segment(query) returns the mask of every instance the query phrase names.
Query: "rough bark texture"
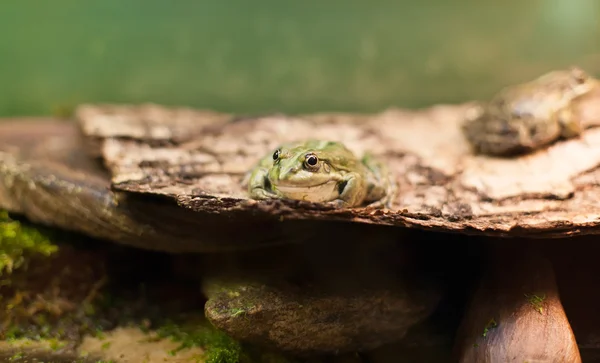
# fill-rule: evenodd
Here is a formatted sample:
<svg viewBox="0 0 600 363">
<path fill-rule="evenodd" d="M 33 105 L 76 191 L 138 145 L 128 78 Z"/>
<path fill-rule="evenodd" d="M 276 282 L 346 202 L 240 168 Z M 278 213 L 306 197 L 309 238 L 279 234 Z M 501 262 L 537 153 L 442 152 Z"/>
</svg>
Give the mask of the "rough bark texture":
<svg viewBox="0 0 600 363">
<path fill-rule="evenodd" d="M 474 362 L 496 363 L 505 362 L 557 362 L 580 363 L 581 359 L 576 340 L 560 300 L 559 294 L 552 266 L 537 250 L 514 246 L 510 248 L 503 247 L 493 250 L 487 273 L 483 278 L 468 308 L 457 337 L 456 346 L 459 362 L 469 363 Z"/>
<path fill-rule="evenodd" d="M 83 106 L 78 109 L 77 116 L 84 134 L 93 141 L 111 173 L 113 189 L 136 194 L 151 194 L 165 196 L 187 209 L 217 214 L 237 212 L 286 219 L 341 220 L 500 236 L 556 237 L 600 232 L 600 168 L 600 129 L 590 128 L 579 138 L 560 142 L 530 155 L 509 159 L 474 155 L 459 127 L 472 104 L 457 105 L 440 105 L 416 111 L 391 109 L 375 115 L 321 114 L 294 117 L 281 115 L 234 119 L 229 115 L 205 111 L 169 109 L 153 105 L 129 106 Z M 391 210 L 335 209 L 309 203 L 275 200 L 258 202 L 248 199 L 244 184 L 245 173 L 261 158 L 283 142 L 309 138 L 329 139 L 343 142 L 358 155 L 368 150 L 388 163 L 400 188 Z M 577 111 L 587 124 L 593 124 L 600 116 L 600 93 L 582 100 Z"/>
<path fill-rule="evenodd" d="M 74 123 L 47 119 L 17 119 L 0 122 L 0 208 L 25 215 L 30 220 L 141 248 L 173 252 L 205 252 L 235 250 L 290 242 L 298 232 L 294 222 L 280 223 L 233 212 L 226 218 L 210 213 L 199 213 L 181 208 L 172 200 L 144 195 L 128 195 L 110 190 L 110 177 L 99 161 L 83 152 L 87 144 Z M 248 233 L 249 230 L 258 230 L 262 233 Z"/>
<path fill-rule="evenodd" d="M 389 110 L 375 115 L 321 114 L 292 117 L 278 115 L 250 118 L 239 118 L 216 112 L 162 107 L 154 105 L 124 106 L 82 106 L 76 111 L 82 136 L 71 123 L 45 119 L 29 120 L 20 119 L 0 125 L 0 207 L 24 214 L 32 220 L 140 247 L 177 252 L 207 252 L 284 243 L 296 231 L 289 233 L 287 220 L 338 220 L 497 236 L 554 237 L 599 233 L 600 229 L 600 191 L 598 186 L 600 157 L 600 129 L 590 127 L 581 138 L 559 142 L 536 153 L 513 159 L 492 158 L 474 155 L 458 127 L 470 109 L 470 104 L 441 105 L 421 110 Z M 400 188 L 391 210 L 336 209 L 310 203 L 276 200 L 258 202 L 248 199 L 243 183 L 245 174 L 260 157 L 271 152 L 281 142 L 308 138 L 318 138 L 342 141 L 358 154 L 368 150 L 388 163 Z M 598 121 L 600 113 L 600 94 L 583 99 L 577 110 L 588 126 Z M 246 234 L 249 229 L 261 229 L 261 233 Z M 101 155 L 105 168 L 97 160 Z"/>
</svg>

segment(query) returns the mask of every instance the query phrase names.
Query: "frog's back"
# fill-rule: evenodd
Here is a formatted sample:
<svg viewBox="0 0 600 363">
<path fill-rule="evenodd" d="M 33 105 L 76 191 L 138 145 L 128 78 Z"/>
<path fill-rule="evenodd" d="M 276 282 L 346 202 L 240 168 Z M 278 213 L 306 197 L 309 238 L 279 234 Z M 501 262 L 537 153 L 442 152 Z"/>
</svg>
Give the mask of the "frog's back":
<svg viewBox="0 0 600 363">
<path fill-rule="evenodd" d="M 560 99 L 546 93 L 533 90 L 527 85 L 522 85 L 521 87 L 513 88 L 504 91 L 497 95 L 490 103 L 488 113 L 507 122 L 526 122 L 533 123 L 547 120 L 559 110 L 565 107 L 567 104 Z"/>
</svg>

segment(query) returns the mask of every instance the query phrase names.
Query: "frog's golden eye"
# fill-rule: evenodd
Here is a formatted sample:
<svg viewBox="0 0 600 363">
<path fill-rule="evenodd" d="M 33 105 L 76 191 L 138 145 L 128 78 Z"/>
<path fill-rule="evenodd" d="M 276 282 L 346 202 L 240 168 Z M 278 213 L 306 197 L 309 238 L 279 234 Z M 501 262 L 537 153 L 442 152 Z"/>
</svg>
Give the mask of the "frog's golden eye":
<svg viewBox="0 0 600 363">
<path fill-rule="evenodd" d="M 280 156 L 281 152 L 280 148 L 279 150 L 278 148 L 274 153 L 272 157 L 274 161 L 278 160 Z"/>
<path fill-rule="evenodd" d="M 313 167 L 317 166 L 319 160 L 317 156 L 313 154 L 307 154 L 305 157 L 305 165 L 310 168 L 315 168 Z"/>
</svg>

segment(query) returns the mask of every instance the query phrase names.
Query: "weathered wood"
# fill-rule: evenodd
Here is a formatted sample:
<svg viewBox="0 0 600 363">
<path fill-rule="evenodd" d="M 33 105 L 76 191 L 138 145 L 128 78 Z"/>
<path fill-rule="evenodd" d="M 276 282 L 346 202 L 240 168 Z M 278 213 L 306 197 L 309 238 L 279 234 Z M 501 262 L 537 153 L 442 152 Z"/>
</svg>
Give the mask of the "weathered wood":
<svg viewBox="0 0 600 363">
<path fill-rule="evenodd" d="M 280 223 L 233 212 L 226 218 L 210 213 L 199 213 L 178 207 L 174 200 L 114 192 L 110 188 L 110 177 L 99 161 L 82 152 L 86 145 L 74 123 L 47 119 L 19 119 L 0 123 L 0 208 L 24 215 L 32 221 L 65 229 L 141 248 L 173 252 L 206 252 L 236 250 L 292 242 L 296 230 L 292 223 Z"/>
<path fill-rule="evenodd" d="M 600 363 L 600 316 L 597 312 L 600 304 L 600 292 L 597 288 L 600 284 L 600 267 L 597 261 L 600 254 L 600 245 L 597 238 L 592 238 L 580 240 L 576 238 L 569 243 L 570 248 L 565 248 L 563 243 L 555 243 L 544 246 L 544 250 L 548 251 L 553 263 L 556 273 L 556 277 L 560 292 L 562 302 L 576 337 L 581 354 L 583 362 Z"/>
<path fill-rule="evenodd" d="M 234 120 L 230 115 L 201 111 L 179 111 L 152 105 L 130 106 L 81 106 L 76 113 L 85 136 L 97 141 L 111 175 L 113 189 L 135 194 L 165 196 L 187 209 L 217 214 L 239 212 L 248 215 L 263 215 L 271 218 L 339 220 L 498 236 L 554 237 L 600 233 L 600 129 L 589 128 L 581 138 L 562 141 L 530 155 L 509 159 L 474 155 L 459 126 L 472 108 L 472 103 L 458 105 L 441 105 L 415 111 L 391 109 L 375 115 L 325 114 L 294 116 L 276 115 Z M 277 200 L 259 202 L 248 199 L 244 184 L 245 173 L 263 156 L 271 152 L 279 143 L 310 138 L 328 139 L 343 142 L 357 154 L 369 151 L 388 163 L 400 188 L 391 210 L 335 209 L 315 204 Z M 588 125 L 600 118 L 600 92 L 582 100 L 577 111 Z M 163 116 L 148 120 L 148 109 Z"/>
</svg>

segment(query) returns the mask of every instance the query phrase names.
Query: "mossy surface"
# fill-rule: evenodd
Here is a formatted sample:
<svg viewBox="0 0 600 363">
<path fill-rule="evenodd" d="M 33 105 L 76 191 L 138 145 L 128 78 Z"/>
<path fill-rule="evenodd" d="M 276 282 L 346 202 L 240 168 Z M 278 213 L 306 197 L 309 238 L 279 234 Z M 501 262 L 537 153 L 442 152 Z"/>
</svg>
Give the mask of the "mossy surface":
<svg viewBox="0 0 600 363">
<path fill-rule="evenodd" d="M 43 233 L 37 228 L 25 225 L 10 218 L 8 212 L 0 210 L 0 276 L 6 277 L 12 273 L 12 271 L 19 268 L 25 264 L 28 256 L 36 255 L 49 256 L 58 250 L 58 247 L 50 241 L 49 236 Z"/>
<path fill-rule="evenodd" d="M 491 318 L 488 322 L 484 328 L 482 335 L 482 337 L 486 337 L 489 332 L 493 329 L 497 328 L 498 324 L 494 318 Z"/>
<path fill-rule="evenodd" d="M 535 310 L 539 313 L 542 314 L 544 313 L 544 304 L 546 297 L 545 293 L 541 295 L 533 294 L 526 294 L 524 295 L 529 303 L 533 308 Z"/>
<path fill-rule="evenodd" d="M 186 348 L 199 347 L 206 353 L 197 357 L 193 362 L 221 363 L 250 362 L 283 363 L 290 361 L 279 355 L 239 343 L 212 326 L 204 317 L 204 298 L 196 281 L 179 281 L 170 274 L 170 256 L 91 240 L 84 236 L 75 236 L 11 219 L 6 212 L 0 210 L 0 251 L 3 283 L 0 287 L 0 339 L 13 342 L 16 349 L 23 340 L 42 341 L 54 352 L 73 352 L 84 336 L 91 335 L 101 338 L 108 331 L 118 326 L 134 326 L 149 332 L 154 331 L 159 338 L 168 338 L 181 344 L 168 354 L 175 355 Z M 15 361 L 23 361 L 15 355 Z"/>
<path fill-rule="evenodd" d="M 197 321 L 193 323 L 179 324 L 172 321 L 167 321 L 162 326 L 157 329 L 158 336 L 162 338 L 168 338 L 180 343 L 178 348 L 169 353 L 175 355 L 179 351 L 187 348 L 196 347 L 200 347 L 204 349 L 206 354 L 202 359 L 207 363 L 235 363 L 240 362 L 243 354 L 241 345 L 223 333 L 215 329 L 207 321 Z"/>
<path fill-rule="evenodd" d="M 273 363 L 293 363 L 293 361 L 277 353 L 271 352 L 238 342 L 214 327 L 203 317 L 195 316 L 180 316 L 178 322 L 174 321 L 165 321 L 163 325 L 156 330 L 158 337 L 164 338 L 168 338 L 180 343 L 178 348 L 169 353 L 176 354 L 180 350 L 193 347 L 201 347 L 206 352 L 199 362 L 214 363 L 252 363 L 256 362 Z"/>
<path fill-rule="evenodd" d="M 110 325 L 101 320 L 96 321 L 96 303 L 100 301 L 102 288 L 106 285 L 107 279 L 101 259 L 97 259 L 94 251 L 80 251 L 67 244 L 61 244 L 69 238 L 59 232 L 11 219 L 6 212 L 0 210 L 0 248 L 2 280 L 0 287 L 0 339 L 10 342 L 16 342 L 25 339 L 46 341 L 51 349 L 57 351 L 71 348 L 85 334 L 91 334 Z"/>
</svg>

